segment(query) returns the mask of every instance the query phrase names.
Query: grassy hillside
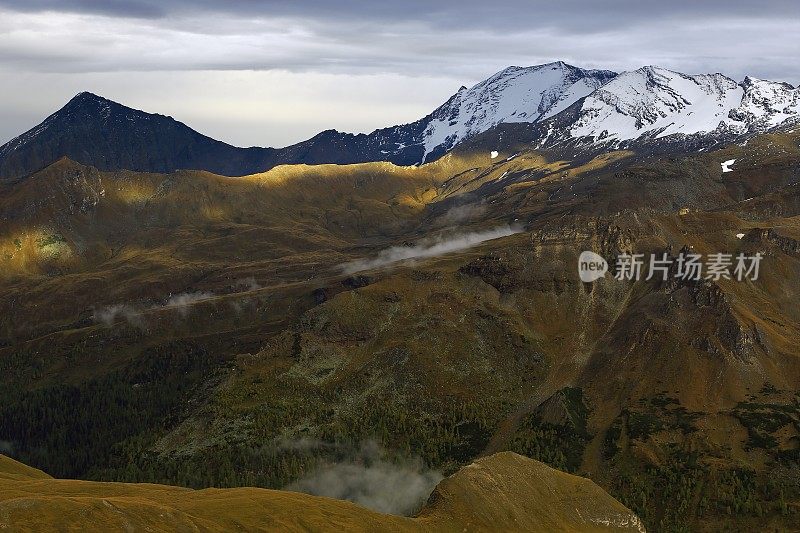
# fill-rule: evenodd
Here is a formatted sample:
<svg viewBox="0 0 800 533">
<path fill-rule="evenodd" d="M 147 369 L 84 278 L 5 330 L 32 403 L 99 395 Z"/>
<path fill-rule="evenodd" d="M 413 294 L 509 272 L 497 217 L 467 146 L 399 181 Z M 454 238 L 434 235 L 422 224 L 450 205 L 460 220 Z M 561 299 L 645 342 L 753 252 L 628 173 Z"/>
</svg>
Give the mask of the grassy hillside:
<svg viewBox="0 0 800 533">
<path fill-rule="evenodd" d="M 250 531 L 352 531 L 421 532 L 522 530 L 537 531 L 644 531 L 637 517 L 591 481 L 554 470 L 541 463 L 511 453 L 503 453 L 479 460 L 442 482 L 435 490 L 429 502 L 416 517 L 406 518 L 377 513 L 348 502 L 290 492 L 251 488 L 191 490 L 161 485 L 105 483 L 54 479 L 0 455 L 0 528 L 13 527 L 15 531 L 37 531 L 53 529 L 68 531 L 106 531 L 114 529 L 158 531 L 227 531 L 239 529 Z"/>
</svg>

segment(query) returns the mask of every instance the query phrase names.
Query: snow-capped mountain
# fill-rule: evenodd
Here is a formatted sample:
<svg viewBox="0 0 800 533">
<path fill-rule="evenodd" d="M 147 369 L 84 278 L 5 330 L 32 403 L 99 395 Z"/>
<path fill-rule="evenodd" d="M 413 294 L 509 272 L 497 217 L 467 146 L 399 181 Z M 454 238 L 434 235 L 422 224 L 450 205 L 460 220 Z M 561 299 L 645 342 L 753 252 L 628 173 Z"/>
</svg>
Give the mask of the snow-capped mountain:
<svg viewBox="0 0 800 533">
<path fill-rule="evenodd" d="M 463 86 L 456 95 L 432 114 L 422 135 L 424 147 L 424 159 L 437 151 L 448 150 L 464 139 L 486 131 L 500 123 L 524 122 L 533 123 L 556 114 L 595 91 L 617 75 L 613 72 L 600 70 L 585 70 L 559 62 L 526 68 L 510 67 L 468 89 Z"/>
<path fill-rule="evenodd" d="M 731 112 L 730 118 L 739 123 L 743 124 L 756 131 L 765 131 L 788 122 L 792 123 L 797 121 L 800 116 L 800 88 L 794 88 L 790 84 L 774 82 L 746 77 L 741 85 L 744 90 L 744 94 L 740 106 Z"/>
<path fill-rule="evenodd" d="M 789 122 L 796 121 L 800 115 L 800 91 L 787 84 L 746 78 L 741 84 L 721 74 L 687 75 L 661 68 L 649 66 L 621 74 L 583 99 L 575 110 L 571 122 L 561 122 L 560 132 L 550 128 L 548 136 L 539 142 L 540 147 L 550 145 L 553 141 L 568 138 L 587 140 L 594 143 L 655 142 L 666 137 L 679 138 L 686 136 L 741 135 L 766 131 Z"/>
<path fill-rule="evenodd" d="M 720 74 L 691 76 L 653 67 L 645 67 L 634 71 L 624 73 L 589 95 L 581 104 L 579 117 L 568 131 L 572 137 L 589 137 L 624 140 L 633 139 L 652 132 L 658 137 L 715 130 L 727 117 L 730 110 L 738 106 L 742 99 L 743 91 L 736 82 Z"/>
<path fill-rule="evenodd" d="M 557 62 L 531 67 L 509 67 L 470 88 L 463 87 L 429 115 L 414 122 L 356 135 L 329 129 L 308 140 L 285 148 L 238 148 L 210 138 L 169 117 L 138 111 L 90 93 L 81 93 L 38 126 L 0 147 L 0 179 L 14 179 L 31 173 L 65 156 L 104 170 L 123 169 L 164 172 L 180 169 L 201 169 L 233 176 L 263 171 L 281 164 L 355 163 L 386 160 L 403 166 L 435 161 L 461 143 L 484 135 L 489 143 L 500 128 L 514 128 L 514 124 L 533 125 L 514 129 L 514 143 L 529 142 L 536 148 L 558 150 L 566 144 L 572 149 L 603 149 L 612 146 L 676 146 L 695 150 L 800 122 L 800 89 L 787 84 L 748 77 L 740 83 L 720 74 L 688 75 L 657 67 L 645 67 L 620 74 L 602 70 L 587 70 Z"/>
</svg>

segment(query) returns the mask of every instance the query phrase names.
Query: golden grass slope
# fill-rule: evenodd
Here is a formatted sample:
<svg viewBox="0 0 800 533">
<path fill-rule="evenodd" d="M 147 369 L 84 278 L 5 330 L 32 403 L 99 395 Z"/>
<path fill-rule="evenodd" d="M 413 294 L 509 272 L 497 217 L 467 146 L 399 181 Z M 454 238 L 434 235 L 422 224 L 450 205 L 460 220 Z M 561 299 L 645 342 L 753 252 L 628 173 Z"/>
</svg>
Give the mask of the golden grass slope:
<svg viewBox="0 0 800 533">
<path fill-rule="evenodd" d="M 427 505 L 416 518 L 407 518 L 380 514 L 348 502 L 291 492 L 250 488 L 193 490 L 161 485 L 108 483 L 53 479 L 39 471 L 0 455 L 0 529 L 18 531 L 58 530 L 63 531 L 346 531 L 364 532 L 469 531 L 644 531 L 638 518 L 591 481 L 555 470 L 542 463 L 508 452 L 478 460 L 439 484 Z"/>
<path fill-rule="evenodd" d="M 49 475 L 37 469 L 28 466 L 3 455 L 0 455 L 0 483 L 7 483 L 14 480 L 26 481 L 32 480 L 53 479 Z"/>
</svg>

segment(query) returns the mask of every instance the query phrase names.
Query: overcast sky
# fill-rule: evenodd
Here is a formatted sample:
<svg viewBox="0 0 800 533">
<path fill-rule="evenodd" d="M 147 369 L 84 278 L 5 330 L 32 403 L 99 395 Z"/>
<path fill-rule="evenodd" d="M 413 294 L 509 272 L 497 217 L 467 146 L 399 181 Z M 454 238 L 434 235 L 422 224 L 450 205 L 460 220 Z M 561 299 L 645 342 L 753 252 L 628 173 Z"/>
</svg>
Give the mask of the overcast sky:
<svg viewBox="0 0 800 533">
<path fill-rule="evenodd" d="M 35 125 L 83 89 L 146 111 L 169 114 L 207 135 L 238 145 L 281 146 L 303 140 L 324 129 L 360 132 L 419 119 L 444 101 L 463 84 L 469 86 L 509 65 L 529 66 L 561 59 L 576 66 L 622 71 L 653 64 L 689 73 L 721 72 L 740 81 L 746 74 L 800 85 L 800 3 L 796 0 L 760 0 L 737 4 L 731 0 L 688 0 L 534 1 L 412 0 L 384 2 L 373 0 L 226 0 L 0 0 L 0 144 Z"/>
</svg>

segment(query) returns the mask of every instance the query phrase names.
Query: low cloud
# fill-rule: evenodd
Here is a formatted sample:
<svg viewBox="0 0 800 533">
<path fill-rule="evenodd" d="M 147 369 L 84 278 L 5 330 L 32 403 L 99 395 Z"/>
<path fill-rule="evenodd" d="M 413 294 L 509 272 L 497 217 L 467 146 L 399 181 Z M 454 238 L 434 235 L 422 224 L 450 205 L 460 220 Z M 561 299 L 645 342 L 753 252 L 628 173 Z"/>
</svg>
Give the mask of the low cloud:
<svg viewBox="0 0 800 533">
<path fill-rule="evenodd" d="M 146 325 L 141 312 L 131 305 L 125 304 L 117 304 L 94 310 L 94 320 L 109 327 L 120 319 L 124 319 L 133 326 L 144 329 Z"/>
<path fill-rule="evenodd" d="M 420 460 L 412 460 L 401 463 L 393 462 L 385 458 L 384 453 L 378 445 L 373 442 L 366 442 L 352 459 L 342 462 L 327 465 L 307 477 L 289 485 L 284 489 L 293 491 L 350 501 L 378 512 L 403 516 L 410 516 L 419 510 L 439 482 L 443 479 L 443 475 L 438 471 L 426 469 Z"/>
<path fill-rule="evenodd" d="M 241 279 L 236 282 L 236 289 L 243 289 L 246 291 L 252 291 L 260 289 L 262 287 L 254 277 L 250 277 Z"/>
<path fill-rule="evenodd" d="M 177 311 L 185 319 L 193 305 L 213 298 L 215 294 L 208 292 L 188 292 L 170 296 L 165 303 L 148 306 L 139 306 L 128 304 L 116 304 L 94 309 L 93 319 L 97 322 L 109 327 L 120 320 L 125 320 L 132 326 L 142 329 L 147 329 L 147 323 L 145 319 L 145 313 L 154 310 L 165 310 L 169 309 Z"/>
<path fill-rule="evenodd" d="M 427 239 L 415 246 L 398 246 L 381 251 L 375 258 L 353 261 L 342 266 L 343 272 L 348 274 L 360 271 L 379 268 L 403 261 L 409 261 L 439 256 L 449 253 L 470 248 L 487 241 L 515 234 L 523 230 L 519 227 L 505 226 L 491 230 Z"/>
<path fill-rule="evenodd" d="M 187 316 L 190 307 L 196 304 L 210 299 L 214 297 L 213 293 L 207 292 L 194 292 L 192 293 L 182 293 L 170 297 L 164 305 L 163 308 L 175 308 L 180 314 L 183 317 Z M 158 309 L 159 305 L 153 308 Z"/>
<path fill-rule="evenodd" d="M 448 210 L 445 214 L 441 216 L 440 221 L 449 225 L 453 225 L 461 222 L 473 220 L 484 214 L 487 210 L 486 204 L 482 202 L 475 204 L 467 204 L 454 207 Z"/>
<path fill-rule="evenodd" d="M 238 315 L 242 314 L 245 310 L 247 306 L 251 305 L 251 300 L 248 298 L 242 298 L 240 299 L 230 299 L 229 304 L 232 310 Z"/>
</svg>

